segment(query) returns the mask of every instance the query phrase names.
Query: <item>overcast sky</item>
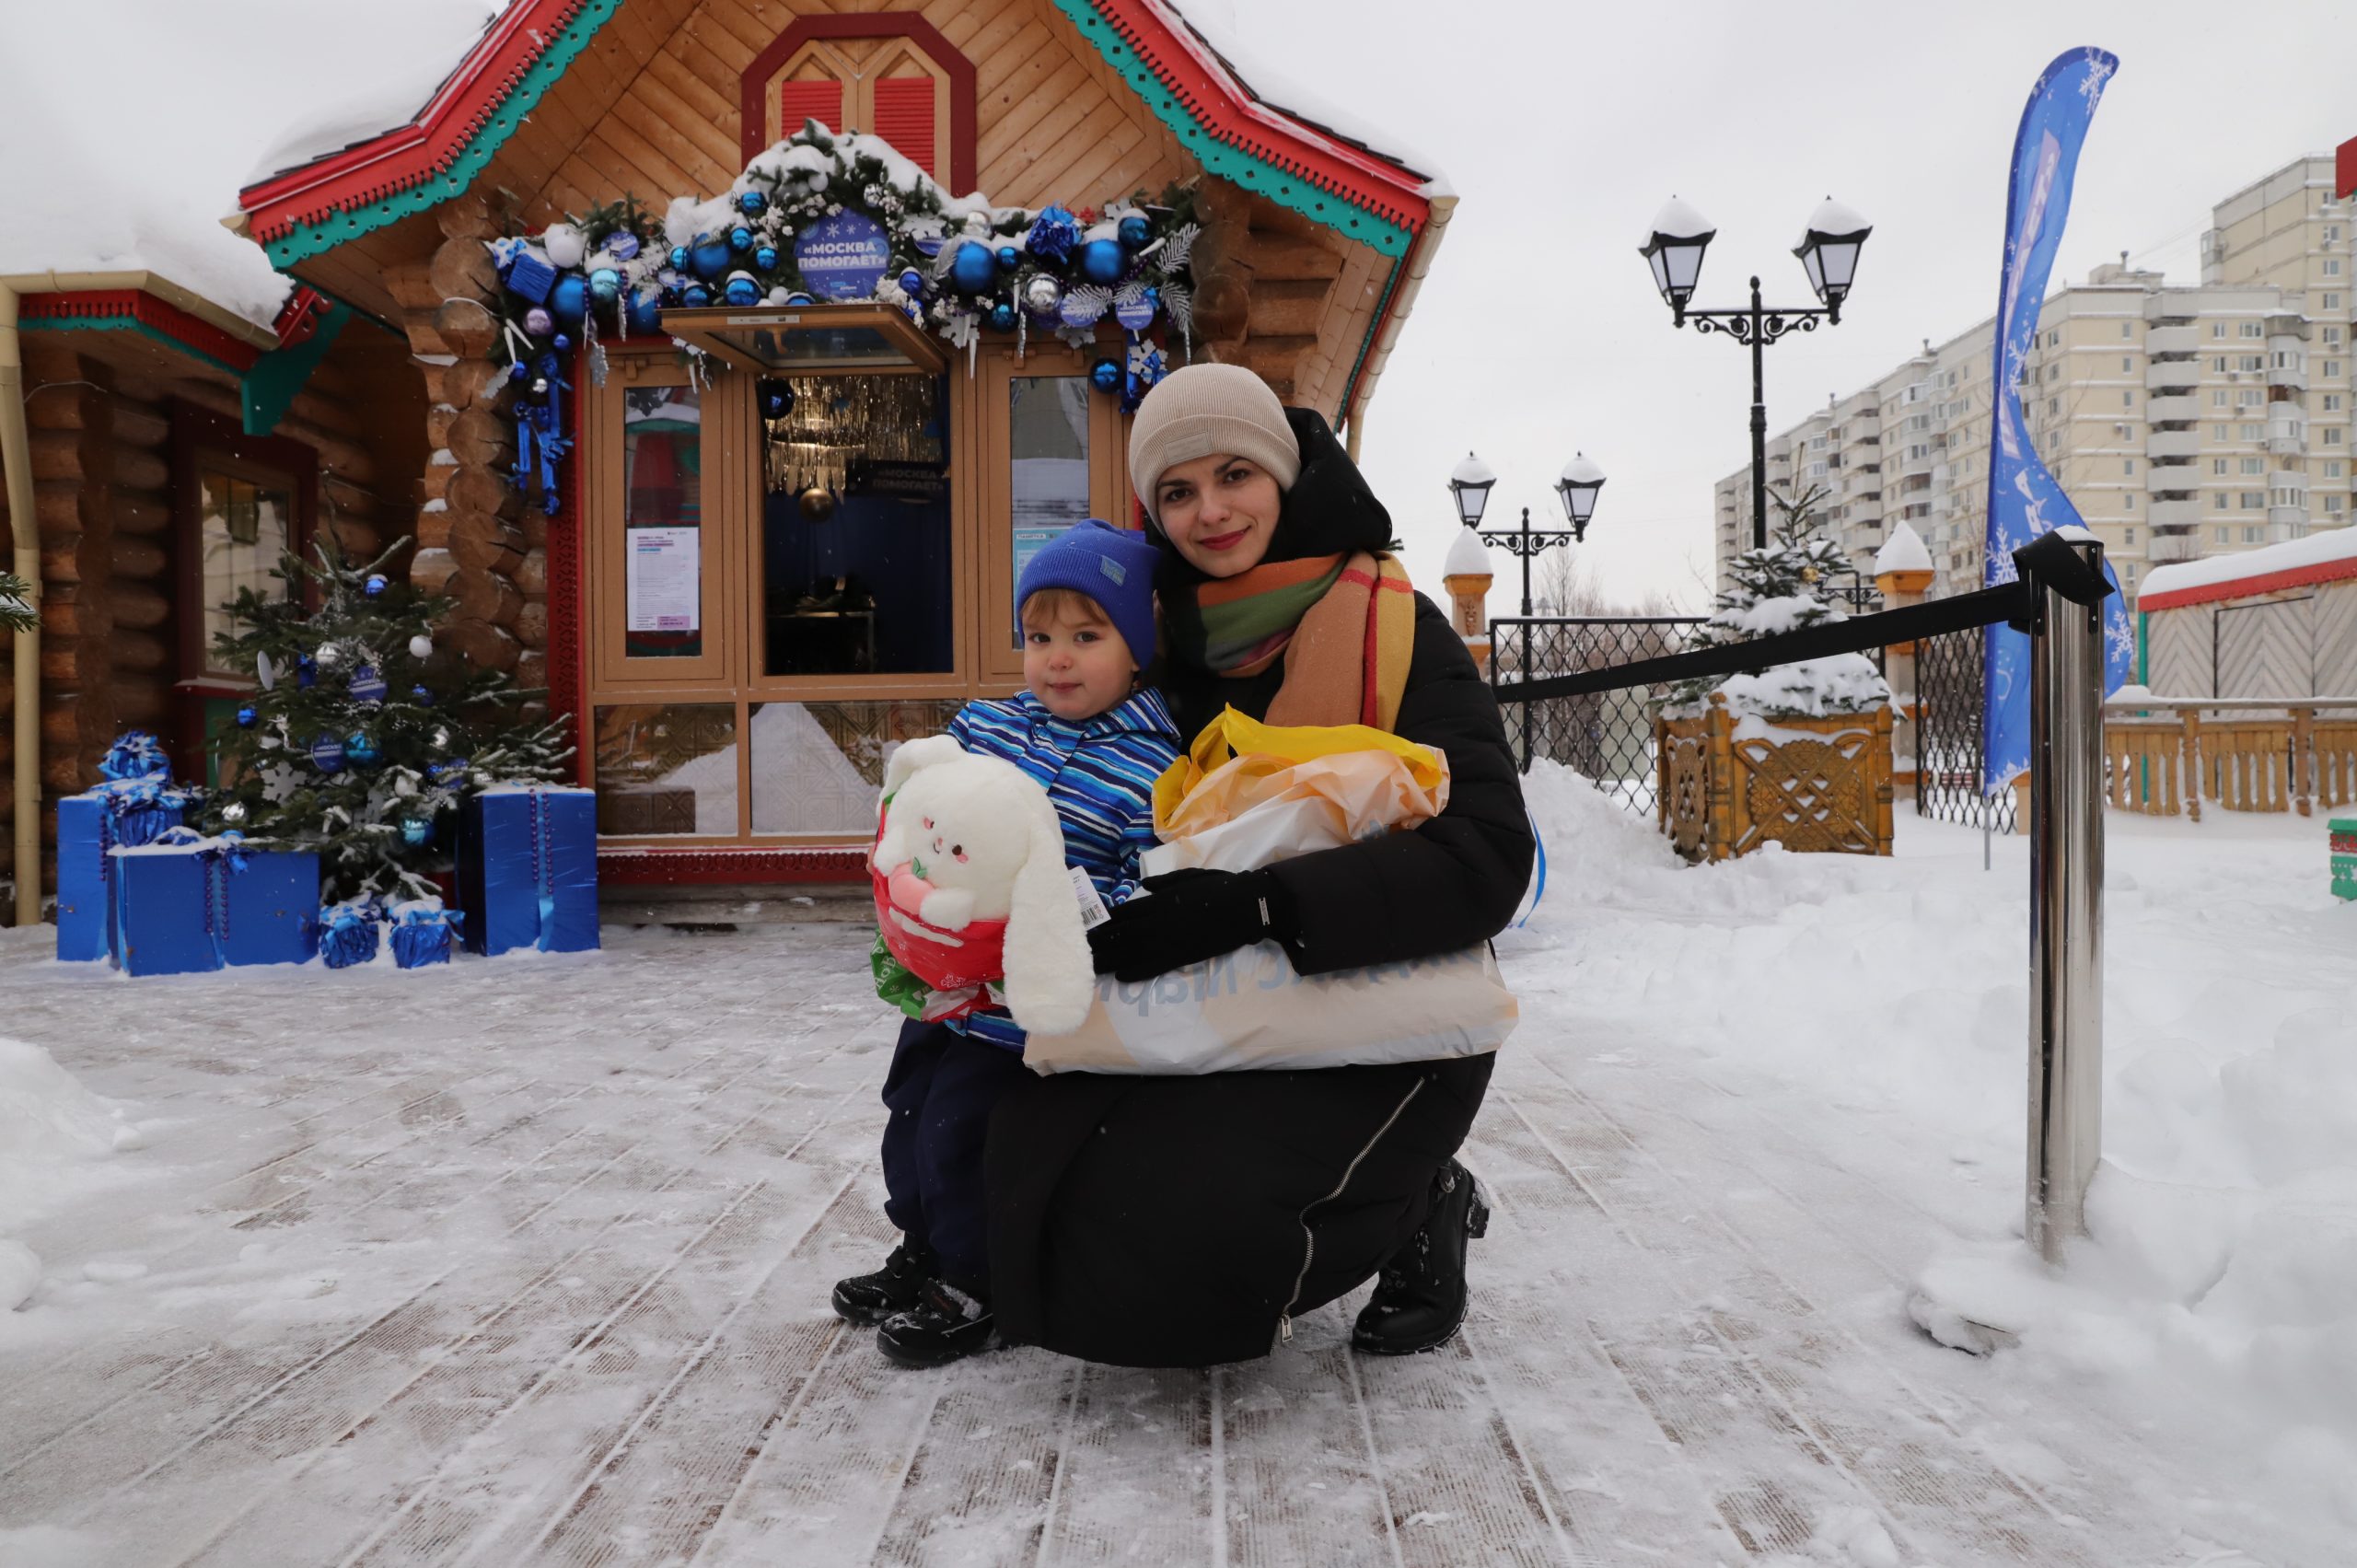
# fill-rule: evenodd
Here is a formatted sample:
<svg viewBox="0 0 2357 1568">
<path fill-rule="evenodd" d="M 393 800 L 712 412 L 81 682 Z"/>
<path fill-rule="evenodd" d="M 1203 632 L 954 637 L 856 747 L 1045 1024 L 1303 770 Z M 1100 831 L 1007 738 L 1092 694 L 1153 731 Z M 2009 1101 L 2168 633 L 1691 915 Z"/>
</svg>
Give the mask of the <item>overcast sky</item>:
<svg viewBox="0 0 2357 1568">
<path fill-rule="evenodd" d="M 1655 207 L 1674 192 L 1717 224 L 1697 303 L 1736 304 L 1758 271 L 1772 305 L 1813 303 L 1792 246 L 1817 201 L 1837 195 L 1875 225 L 1842 326 L 1782 341 L 1766 357 L 1771 434 L 1993 311 L 2011 143 L 2029 86 L 2068 47 L 2097 44 L 2122 60 L 2087 138 L 2056 283 L 2121 252 L 2190 283 L 2212 203 L 2298 157 L 2357 135 L 2356 14 L 2347 3 L 1899 4 L 1608 6 L 1521 0 L 1183 0 L 1228 17 L 1251 51 L 1369 122 L 1391 125 L 1442 167 L 1462 199 L 1367 417 L 1361 459 L 1403 529 L 1413 575 L 1434 588 L 1453 523 L 1445 482 L 1469 446 L 1499 471 L 1490 520 L 1562 523 L 1550 486 L 1576 447 L 1598 460 L 1608 475 L 1585 561 L 1608 592 L 1669 591 L 1706 604 L 1713 482 L 1747 461 L 1748 353 L 1727 339 L 1675 331 L 1637 251 Z M 1492 613 L 1515 613 L 1514 559 L 1498 552 Z"/>
</svg>

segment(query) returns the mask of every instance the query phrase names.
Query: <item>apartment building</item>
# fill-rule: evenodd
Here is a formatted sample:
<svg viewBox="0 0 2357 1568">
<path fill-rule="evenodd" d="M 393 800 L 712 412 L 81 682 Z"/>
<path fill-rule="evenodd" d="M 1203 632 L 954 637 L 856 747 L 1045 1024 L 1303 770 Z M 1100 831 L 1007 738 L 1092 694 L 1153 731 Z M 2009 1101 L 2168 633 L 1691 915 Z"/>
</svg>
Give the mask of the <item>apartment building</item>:
<svg viewBox="0 0 2357 1568">
<path fill-rule="evenodd" d="M 2047 298 L 2021 387 L 2026 428 L 2043 459 L 2108 551 L 2131 599 L 2151 566 L 2254 548 L 2351 521 L 2351 400 L 2357 388 L 2350 334 L 2357 203 L 2334 200 L 2332 159 L 2308 157 L 2219 202 L 2201 244 L 2201 282 L 2173 285 L 2159 273 L 2109 263 Z M 1895 520 L 1907 519 L 1932 551 L 1941 596 L 1980 585 L 1991 416 L 1993 319 L 1985 319 L 1780 434 L 1767 443 L 1770 489 L 1786 496 L 1826 486 L 1818 513 L 1862 571 Z M 1749 466 L 1713 487 L 1719 576 L 1751 537 Z"/>
</svg>

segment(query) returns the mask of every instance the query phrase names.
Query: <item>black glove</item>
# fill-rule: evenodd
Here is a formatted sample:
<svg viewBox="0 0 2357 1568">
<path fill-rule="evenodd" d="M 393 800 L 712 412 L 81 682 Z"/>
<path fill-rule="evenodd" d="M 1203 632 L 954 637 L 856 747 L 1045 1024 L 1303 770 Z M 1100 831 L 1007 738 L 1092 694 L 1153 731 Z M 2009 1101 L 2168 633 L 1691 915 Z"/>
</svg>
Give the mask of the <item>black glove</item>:
<svg viewBox="0 0 2357 1568">
<path fill-rule="evenodd" d="M 1143 884 L 1145 893 L 1113 909 L 1108 921 L 1088 933 L 1096 970 L 1126 981 L 1141 981 L 1266 939 L 1288 942 L 1295 931 L 1291 900 L 1280 880 L 1268 869 L 1239 873 L 1195 867 L 1149 878 Z"/>
</svg>

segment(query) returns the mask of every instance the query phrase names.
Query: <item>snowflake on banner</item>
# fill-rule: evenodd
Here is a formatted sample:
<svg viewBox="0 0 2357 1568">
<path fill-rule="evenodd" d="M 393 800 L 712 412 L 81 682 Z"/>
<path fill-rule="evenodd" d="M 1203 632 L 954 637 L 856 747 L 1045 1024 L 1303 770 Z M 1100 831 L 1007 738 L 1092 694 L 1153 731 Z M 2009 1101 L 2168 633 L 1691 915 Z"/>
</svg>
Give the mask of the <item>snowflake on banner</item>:
<svg viewBox="0 0 2357 1568">
<path fill-rule="evenodd" d="M 2106 616 L 2107 664 L 2114 664 L 2133 659 L 2136 645 L 2135 630 L 2127 615 L 2114 603 L 2108 609 Z"/>
<path fill-rule="evenodd" d="M 2086 52 L 2087 74 L 2078 88 L 2087 100 L 2090 111 L 2094 109 L 2110 76 L 2117 70 L 2117 63 L 2091 47 Z"/>
</svg>

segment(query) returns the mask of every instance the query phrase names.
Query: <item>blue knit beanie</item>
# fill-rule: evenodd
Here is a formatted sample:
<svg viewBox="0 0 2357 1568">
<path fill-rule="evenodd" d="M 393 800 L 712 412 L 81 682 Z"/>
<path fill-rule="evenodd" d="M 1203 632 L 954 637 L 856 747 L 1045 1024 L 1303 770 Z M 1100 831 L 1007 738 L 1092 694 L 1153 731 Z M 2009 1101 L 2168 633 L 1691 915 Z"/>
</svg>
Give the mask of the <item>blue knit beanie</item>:
<svg viewBox="0 0 2357 1568">
<path fill-rule="evenodd" d="M 1017 610 L 1041 589 L 1062 587 L 1077 592 L 1098 604 L 1128 646 L 1132 661 L 1142 668 L 1151 664 L 1155 651 L 1154 583 L 1160 552 L 1144 532 L 1120 528 L 1092 517 L 1071 527 L 1039 550 L 1024 566 L 1017 586 Z"/>
</svg>

